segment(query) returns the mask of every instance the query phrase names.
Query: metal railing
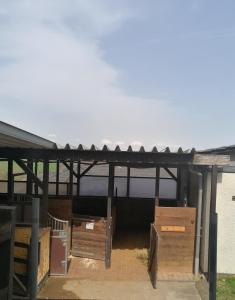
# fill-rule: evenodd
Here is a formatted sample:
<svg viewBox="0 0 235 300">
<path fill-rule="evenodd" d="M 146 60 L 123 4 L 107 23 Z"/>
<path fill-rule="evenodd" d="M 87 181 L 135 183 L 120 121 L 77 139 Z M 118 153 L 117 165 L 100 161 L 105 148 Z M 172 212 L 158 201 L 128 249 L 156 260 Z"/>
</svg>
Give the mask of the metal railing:
<svg viewBox="0 0 235 300">
<path fill-rule="evenodd" d="M 54 217 L 50 214 L 48 212 L 48 226 L 51 227 L 52 230 L 60 230 L 67 231 L 69 226 L 69 221 L 59 219 Z"/>
</svg>

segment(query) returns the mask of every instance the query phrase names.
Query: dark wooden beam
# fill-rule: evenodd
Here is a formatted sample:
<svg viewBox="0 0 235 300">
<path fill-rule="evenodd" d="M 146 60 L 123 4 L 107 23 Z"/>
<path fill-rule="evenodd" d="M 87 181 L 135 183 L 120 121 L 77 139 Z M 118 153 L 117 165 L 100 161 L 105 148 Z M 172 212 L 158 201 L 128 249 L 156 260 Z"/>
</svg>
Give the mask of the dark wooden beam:
<svg viewBox="0 0 235 300">
<path fill-rule="evenodd" d="M 130 167 L 127 167 L 127 186 L 126 195 L 128 199 L 130 196 Z"/>
<path fill-rule="evenodd" d="M 8 161 L 8 203 L 10 204 L 14 199 L 14 184 L 13 167 L 13 161 L 14 160 L 10 159 Z"/>
<path fill-rule="evenodd" d="M 33 183 L 32 178 L 28 173 L 27 175 L 26 191 L 27 196 L 28 195 L 31 195 L 32 197 L 33 189 Z M 32 159 L 28 159 L 27 162 L 27 168 L 31 170 L 32 174 L 33 172 L 33 163 Z"/>
<path fill-rule="evenodd" d="M 0 158 L 23 159 L 33 158 L 31 159 L 68 160 L 72 159 L 76 160 L 108 162 L 117 163 L 121 162 L 126 163 L 152 164 L 164 166 L 191 165 L 198 165 L 209 166 L 215 164 L 219 166 L 228 165 L 230 162 L 230 155 L 203 154 L 193 153 L 171 152 L 170 153 L 164 152 L 141 152 L 115 151 L 89 150 L 67 149 L 39 149 L 17 148 L 4 148 L 4 147 L 0 149 Z"/>
<path fill-rule="evenodd" d="M 60 195 L 59 194 L 59 182 L 60 178 L 59 180 L 60 168 L 60 163 L 58 159 L 56 162 L 56 196 Z"/>
<path fill-rule="evenodd" d="M 42 190 L 43 188 L 43 184 L 41 180 L 35 175 L 31 169 L 29 169 L 23 161 L 19 159 L 15 159 L 16 162 L 27 175 L 27 176 L 31 177 L 32 181 L 34 181 Z"/>
<path fill-rule="evenodd" d="M 35 166 L 34 173 L 37 178 L 38 175 L 38 160 L 35 160 Z M 34 187 L 34 192 L 37 197 L 38 195 L 38 186 L 35 182 Z"/>
<path fill-rule="evenodd" d="M 97 163 L 97 161 L 94 161 L 91 165 L 86 168 L 79 176 L 81 178 L 82 177 L 90 171 L 88 170 L 91 170 Z"/>
<path fill-rule="evenodd" d="M 29 293 L 30 299 L 35 300 L 37 299 L 37 290 L 38 286 L 37 282 L 38 272 L 38 261 L 39 256 L 38 249 L 39 249 L 38 245 L 39 239 L 38 241 L 39 233 L 39 225 L 40 205 L 40 199 L 35 197 L 32 201 L 32 221 L 33 219 L 32 226 L 31 244 L 30 259 L 29 280 Z"/>
<path fill-rule="evenodd" d="M 156 206 L 159 206 L 159 202 L 160 194 L 159 195 L 160 188 L 159 190 L 160 186 L 160 169 L 158 166 L 156 169 L 156 173 L 155 188 L 155 214 L 156 212 Z"/>
<path fill-rule="evenodd" d="M 217 227 L 218 217 L 216 211 L 216 207 L 217 185 L 217 176 L 218 172 L 216 164 L 215 166 L 212 166 L 211 179 L 211 191 L 210 212 L 210 216 L 209 237 L 209 299 L 211 300 L 215 300 L 216 298 L 217 276 Z"/>
<path fill-rule="evenodd" d="M 77 179 L 78 175 L 74 170 L 72 166 L 71 168 L 71 161 L 70 159 L 70 164 L 66 163 L 68 162 L 62 161 L 62 162 L 65 167 L 70 171 L 70 174 L 72 172 L 75 177 L 76 177 Z"/>
<path fill-rule="evenodd" d="M 177 181 L 177 177 L 167 168 L 164 168 L 167 173 L 176 181 Z"/>
<path fill-rule="evenodd" d="M 76 199 L 76 203 L 73 204 L 74 210 L 77 214 L 78 205 L 80 194 L 80 177 L 81 169 L 81 165 L 80 161 L 78 161 L 77 166 L 77 175 L 78 173 L 77 182 L 77 197 L 74 199 Z"/>
<path fill-rule="evenodd" d="M 43 192 L 41 204 L 41 223 L 44 227 L 47 226 L 48 212 L 48 193 L 49 183 L 48 185 L 49 179 L 49 162 L 48 160 L 44 160 L 43 165 Z"/>
<path fill-rule="evenodd" d="M 73 169 L 74 163 L 73 165 L 73 160 L 70 161 L 69 170 L 69 195 L 72 196 L 73 196 L 73 176 L 75 172 L 74 171 L 74 167 Z"/>
<path fill-rule="evenodd" d="M 114 189 L 114 168 L 113 164 L 109 164 L 109 172 L 108 191 L 107 211 L 107 228 L 106 232 L 107 236 L 106 245 L 105 264 L 106 268 L 110 268 L 111 264 L 111 260 L 112 242 L 112 229 L 111 231 L 112 225 L 112 215 L 111 217 L 112 211 L 112 201 Z"/>
<path fill-rule="evenodd" d="M 179 166 L 177 169 L 177 185 L 176 198 L 179 203 L 180 200 L 180 202 L 182 201 L 181 196 L 181 188 L 182 174 L 182 170 Z"/>
</svg>

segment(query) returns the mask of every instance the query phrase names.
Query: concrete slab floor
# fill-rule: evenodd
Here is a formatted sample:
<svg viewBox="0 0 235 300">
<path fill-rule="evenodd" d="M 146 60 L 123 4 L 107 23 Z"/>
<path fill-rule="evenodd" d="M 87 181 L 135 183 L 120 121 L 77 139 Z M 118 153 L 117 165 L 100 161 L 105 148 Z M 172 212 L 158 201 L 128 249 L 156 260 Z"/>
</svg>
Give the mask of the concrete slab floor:
<svg viewBox="0 0 235 300">
<path fill-rule="evenodd" d="M 164 300 L 199 300 L 201 299 L 195 286 L 195 282 L 169 282 L 159 281 L 158 286 L 156 290 L 153 289 L 150 281 L 102 281 L 80 280 L 69 278 L 60 278 L 50 278 L 49 279 L 39 293 L 38 299 L 89 299 L 122 300 L 149 300 L 153 299 Z"/>
</svg>

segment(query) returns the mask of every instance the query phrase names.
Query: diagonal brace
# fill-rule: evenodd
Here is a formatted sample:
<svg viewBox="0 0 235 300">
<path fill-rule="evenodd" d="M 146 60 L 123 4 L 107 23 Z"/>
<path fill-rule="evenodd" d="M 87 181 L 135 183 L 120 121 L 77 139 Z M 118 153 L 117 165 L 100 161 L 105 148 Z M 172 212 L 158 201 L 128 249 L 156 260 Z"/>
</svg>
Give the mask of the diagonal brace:
<svg viewBox="0 0 235 300">
<path fill-rule="evenodd" d="M 33 181 L 43 190 L 44 190 L 43 182 L 31 171 L 23 161 L 19 159 L 15 159 L 15 161 L 21 168 L 32 180 Z"/>
<path fill-rule="evenodd" d="M 78 178 L 78 174 L 74 171 L 73 167 L 70 166 L 66 161 L 62 161 L 63 165 L 70 171 L 72 171 L 73 175 L 77 178 Z"/>
<path fill-rule="evenodd" d="M 87 174 L 87 172 L 97 164 L 97 161 L 94 161 L 91 165 L 84 170 L 79 176 L 79 178 L 80 178 L 86 174 Z"/>
<path fill-rule="evenodd" d="M 177 177 L 167 168 L 164 168 L 167 173 L 176 181 L 177 181 Z"/>
</svg>

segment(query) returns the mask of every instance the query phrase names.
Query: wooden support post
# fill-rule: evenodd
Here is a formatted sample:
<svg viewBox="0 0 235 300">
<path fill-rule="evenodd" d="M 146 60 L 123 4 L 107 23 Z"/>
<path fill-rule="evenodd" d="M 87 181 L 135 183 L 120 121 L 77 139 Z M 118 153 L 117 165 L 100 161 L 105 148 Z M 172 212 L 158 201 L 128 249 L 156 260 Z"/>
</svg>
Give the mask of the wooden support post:
<svg viewBox="0 0 235 300">
<path fill-rule="evenodd" d="M 160 204 L 159 196 L 160 180 L 160 167 L 156 167 L 156 171 L 155 186 L 155 202 L 154 217 L 154 223 L 156 223 L 156 220 L 157 208 Z"/>
<path fill-rule="evenodd" d="M 39 227 L 39 219 L 40 203 L 40 199 L 35 197 L 32 201 L 32 228 L 31 243 L 30 260 L 29 281 L 29 293 L 30 299 L 35 300 L 36 300 L 37 296 L 37 285 L 38 265 L 38 255 L 39 257 L 38 248 Z"/>
<path fill-rule="evenodd" d="M 48 190 L 49 172 L 49 162 L 46 158 L 43 162 L 43 191 L 41 207 L 41 223 L 43 226 L 47 226 L 47 222 L 48 206 Z"/>
<path fill-rule="evenodd" d="M 56 196 L 60 195 L 59 194 L 59 175 L 60 169 L 59 171 L 60 165 L 60 163 L 58 159 L 56 162 Z"/>
<path fill-rule="evenodd" d="M 8 204 L 12 204 L 11 203 L 14 199 L 14 184 L 13 167 L 13 161 L 14 160 L 10 159 L 8 161 Z"/>
<path fill-rule="evenodd" d="M 27 174 L 27 181 L 26 190 L 26 194 L 32 196 L 33 188 L 33 184 L 32 177 Z M 28 159 L 27 162 L 27 166 L 33 173 L 33 161 L 32 159 Z"/>
<path fill-rule="evenodd" d="M 80 180 L 81 164 L 79 160 L 77 163 L 77 175 L 78 173 L 77 180 L 77 197 L 74 199 L 76 199 L 76 203 L 74 205 L 74 209 L 77 214 L 78 205 L 80 194 Z"/>
<path fill-rule="evenodd" d="M 211 181 L 211 193 L 210 214 L 209 239 L 209 299 L 211 300 L 215 300 L 216 298 L 217 275 L 217 219 L 218 219 L 216 211 L 216 205 L 217 183 L 217 174 L 218 172 L 216 164 L 215 166 L 212 166 Z"/>
<path fill-rule="evenodd" d="M 181 176 L 182 178 L 181 173 L 181 169 L 179 166 L 177 169 L 177 189 L 176 194 L 177 206 L 181 200 L 182 202 L 181 197 Z"/>
<path fill-rule="evenodd" d="M 35 163 L 35 169 L 34 171 L 36 178 L 38 174 L 38 160 L 36 160 Z M 38 195 L 38 186 L 35 182 L 34 187 L 34 192 L 37 197 Z"/>
<path fill-rule="evenodd" d="M 71 198 L 73 195 L 73 160 L 70 160 L 69 175 L 69 188 L 68 193 Z"/>
<path fill-rule="evenodd" d="M 126 197 L 129 198 L 130 196 L 130 167 L 127 167 L 127 184 Z"/>
<path fill-rule="evenodd" d="M 107 210 L 107 223 L 106 238 L 107 236 L 106 245 L 105 264 L 106 268 L 110 268 L 111 264 L 111 260 L 112 242 L 112 229 L 111 231 L 112 223 L 111 225 L 112 219 L 111 213 L 112 209 L 112 202 L 114 186 L 114 165 L 110 163 L 109 166 L 109 174 L 108 191 Z"/>
</svg>

